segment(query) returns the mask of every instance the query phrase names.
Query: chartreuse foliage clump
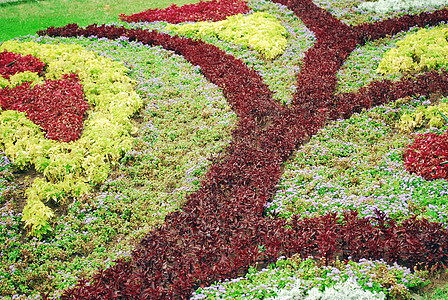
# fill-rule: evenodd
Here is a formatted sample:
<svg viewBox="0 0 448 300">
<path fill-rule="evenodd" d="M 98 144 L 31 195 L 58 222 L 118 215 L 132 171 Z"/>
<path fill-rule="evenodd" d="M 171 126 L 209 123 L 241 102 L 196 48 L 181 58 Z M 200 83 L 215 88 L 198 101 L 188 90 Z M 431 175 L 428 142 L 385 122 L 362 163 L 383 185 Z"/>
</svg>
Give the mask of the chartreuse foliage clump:
<svg viewBox="0 0 448 300">
<path fill-rule="evenodd" d="M 448 26 L 441 26 L 433 29 L 422 28 L 415 33 L 407 36 L 396 43 L 397 47 L 389 50 L 383 57 L 376 72 L 385 74 L 389 73 L 404 73 L 402 72 L 412 73 L 433 70 L 438 70 L 446 67 L 448 60 Z"/>
<path fill-rule="evenodd" d="M 26 82 L 31 82 L 31 87 L 33 87 L 38 84 L 42 84 L 44 83 L 43 78 L 39 76 L 37 72 L 28 71 L 24 71 L 24 72 L 14 74 L 14 75 L 10 76 L 9 80 L 2 77 L 0 77 L 0 88 L 4 88 L 6 87 L 13 88 L 18 86 Z"/>
<path fill-rule="evenodd" d="M 252 266 L 245 276 L 216 283 L 208 287 L 197 289 L 190 300 L 203 299 L 270 299 L 274 300 L 285 299 L 322 299 L 318 297 L 312 298 L 318 295 L 327 295 L 332 291 L 337 295 L 342 295 L 350 290 L 358 295 L 367 298 L 323 298 L 326 299 L 385 299 L 385 294 L 394 297 L 406 297 L 410 295 L 410 288 L 426 284 L 427 271 L 412 272 L 409 268 L 403 267 L 396 264 L 390 265 L 382 260 L 372 260 L 362 259 L 358 262 L 350 260 L 343 262 L 337 260 L 330 265 L 325 265 L 320 261 L 314 260 L 313 258 L 301 259 L 296 256 L 289 259 L 281 258 L 276 262 L 259 271 Z"/>
<path fill-rule="evenodd" d="M 142 101 L 134 90 L 134 83 L 126 74 L 129 70 L 121 64 L 74 45 L 42 45 L 32 42 L 22 43 L 10 41 L 3 44 L 0 49 L 27 55 L 32 54 L 47 64 L 45 78 L 54 80 L 59 79 L 65 74 L 72 72 L 77 73 L 81 81 L 86 99 L 91 107 L 84 125 L 84 130 L 80 139 L 69 143 L 63 143 L 46 139 L 40 128 L 27 119 L 25 113 L 14 111 L 2 111 L 0 118 L 1 144 L 7 156 L 13 160 L 15 166 L 21 169 L 26 169 L 33 165 L 35 169 L 43 174 L 43 178 L 36 178 L 31 187 L 26 190 L 27 200 L 22 219 L 29 228 L 31 234 L 40 237 L 51 229 L 47 223 L 54 213 L 44 204 L 50 200 L 63 205 L 70 196 L 77 197 L 87 192 L 94 186 L 103 182 L 107 177 L 112 166 L 116 164 L 125 152 L 130 150 L 132 146 L 131 132 L 136 130 L 129 119 L 142 105 Z"/>
<path fill-rule="evenodd" d="M 400 130 L 406 132 L 412 132 L 419 129 L 424 128 L 440 128 L 447 124 L 446 122 L 441 114 L 448 115 L 448 98 L 445 97 L 439 100 L 440 103 L 437 105 L 422 105 L 417 108 L 416 111 L 403 114 L 398 125 Z"/>
<path fill-rule="evenodd" d="M 228 17 L 226 20 L 215 22 L 202 22 L 180 25 L 168 25 L 167 29 L 188 37 L 193 38 L 208 36 L 215 36 L 225 41 L 230 42 L 252 48 L 262 54 L 268 59 L 272 59 L 282 54 L 287 44 L 287 31 L 276 18 L 266 12 L 257 12 L 250 15 L 237 15 Z"/>
</svg>

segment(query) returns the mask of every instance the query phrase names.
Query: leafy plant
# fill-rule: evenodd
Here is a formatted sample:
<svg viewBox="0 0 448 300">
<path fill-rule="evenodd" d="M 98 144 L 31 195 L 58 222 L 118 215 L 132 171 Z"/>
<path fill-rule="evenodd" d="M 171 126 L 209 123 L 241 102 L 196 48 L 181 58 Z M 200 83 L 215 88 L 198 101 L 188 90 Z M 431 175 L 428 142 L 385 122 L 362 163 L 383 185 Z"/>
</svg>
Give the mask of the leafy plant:
<svg viewBox="0 0 448 300">
<path fill-rule="evenodd" d="M 212 0 L 210 1 L 200 1 L 199 3 L 186 5 L 179 7 L 174 4 L 165 9 L 158 9 L 148 10 L 128 16 L 124 14 L 120 14 L 120 19 L 126 22 L 148 22 L 165 21 L 171 23 L 178 23 L 191 21 L 195 22 L 208 20 L 215 21 L 223 20 L 228 16 L 247 13 L 249 10 L 245 0 Z"/>
<path fill-rule="evenodd" d="M 286 39 L 287 33 L 286 29 L 280 24 L 276 18 L 265 12 L 256 12 L 249 15 L 238 15 L 229 17 L 225 20 L 213 23 L 207 22 L 203 22 L 181 25 L 170 25 L 166 28 L 179 34 L 187 36 L 191 38 L 205 36 L 215 36 L 222 40 L 245 46 L 251 47 L 264 55 L 268 59 L 272 59 L 283 53 L 287 43 Z"/>
<path fill-rule="evenodd" d="M 448 59 L 448 28 L 442 26 L 434 29 L 429 29 L 423 28 L 413 34 L 408 35 L 404 39 L 397 42 L 395 48 L 390 49 L 384 56 L 378 67 L 377 72 L 382 73 L 419 72 L 424 71 L 437 70 L 446 66 Z"/>
<path fill-rule="evenodd" d="M 400 130 L 406 132 L 410 132 L 423 127 L 430 128 L 439 128 L 445 125 L 443 116 L 443 112 L 448 112 L 448 102 L 443 102 L 437 105 L 431 105 L 427 106 L 423 105 L 420 105 L 415 112 L 410 113 L 406 113 L 401 116 L 399 124 L 397 126 Z"/>
<path fill-rule="evenodd" d="M 439 134 L 437 133 L 428 133 L 426 134 L 420 134 L 407 149 L 405 155 L 405 166 L 409 172 L 414 172 L 429 180 L 430 179 L 443 178 L 448 180 L 448 166 L 446 162 L 448 159 L 448 133 Z"/>
<path fill-rule="evenodd" d="M 45 68 L 46 64 L 37 58 L 31 55 L 23 55 L 16 53 L 11 52 L 4 49 L 3 52 L 0 52 L 0 76 L 8 80 L 10 76 L 27 71 L 37 72 L 41 75 Z"/>
<path fill-rule="evenodd" d="M 65 75 L 61 80 L 47 80 L 44 85 L 39 85 L 32 87 L 30 81 L 12 88 L 5 88 L 0 90 L 0 105 L 3 110 L 15 110 L 27 113 L 27 117 L 42 128 L 46 133 L 45 137 L 54 140 L 67 143 L 75 140 L 80 137 L 83 126 L 83 117 L 89 106 L 83 99 L 83 94 L 82 87 L 76 74 Z"/>
<path fill-rule="evenodd" d="M 7 88 L 5 87 L 13 88 L 17 87 L 23 84 L 24 83 L 28 82 L 30 83 L 30 87 L 33 88 L 37 85 L 42 85 L 45 83 L 43 79 L 39 76 L 37 72 L 36 72 L 25 71 L 21 73 L 17 73 L 11 76 L 10 76 L 9 80 L 5 80 L 4 86 L 1 88 Z"/>
</svg>

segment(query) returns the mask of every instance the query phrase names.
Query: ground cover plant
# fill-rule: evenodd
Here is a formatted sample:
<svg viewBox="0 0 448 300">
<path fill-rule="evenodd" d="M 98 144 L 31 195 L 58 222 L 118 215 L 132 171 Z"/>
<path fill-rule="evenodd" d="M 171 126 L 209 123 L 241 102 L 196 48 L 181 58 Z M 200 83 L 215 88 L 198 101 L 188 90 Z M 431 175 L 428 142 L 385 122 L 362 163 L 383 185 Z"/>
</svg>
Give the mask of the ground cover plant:
<svg viewBox="0 0 448 300">
<path fill-rule="evenodd" d="M 69 199 L 67 206 L 57 206 L 59 217 L 49 225 L 54 229 L 39 238 L 25 238 L 21 217 L 21 190 L 32 180 L 13 171 L 15 161 L 2 153 L 2 202 L 3 206 L 2 292 L 5 297 L 34 297 L 43 292 L 55 297 L 84 299 L 131 298 L 188 298 L 196 288 L 193 298 L 263 298 L 320 297 L 326 293 L 355 293 L 369 297 L 410 297 L 410 289 L 427 284 L 428 270 L 443 269 L 446 259 L 446 179 L 427 180 L 405 169 L 403 154 L 416 137 L 399 129 L 403 114 L 414 115 L 419 110 L 446 102 L 447 77 L 444 69 L 426 70 L 412 76 L 375 74 L 383 53 L 404 36 L 417 30 L 417 26 L 437 26 L 448 17 L 446 10 L 424 9 L 426 13 L 352 27 L 345 23 L 359 24 L 366 17 L 359 10 L 337 11 L 340 2 L 331 9 L 343 22 L 308 1 L 289 2 L 287 6 L 266 1 L 254 1 L 247 4 L 254 11 L 266 11 L 279 19 L 288 32 L 288 45 L 279 57 L 268 60 L 254 51 L 213 36 L 204 38 L 209 44 L 196 40 L 177 38 L 164 22 L 105 26 L 51 28 L 37 36 L 21 38 L 19 42 L 32 41 L 45 45 L 78 44 L 125 64 L 145 107 L 135 119 L 133 150 L 127 150 L 104 182 L 100 180 L 90 193 Z M 442 133 L 447 127 L 429 128 L 427 122 L 412 129 L 429 134 Z M 211 283 L 231 279 L 231 286 Z M 324 8 L 332 3 L 317 3 Z M 293 258 L 276 260 L 282 255 Z M 149 32 L 153 28 L 165 33 Z"/>
</svg>

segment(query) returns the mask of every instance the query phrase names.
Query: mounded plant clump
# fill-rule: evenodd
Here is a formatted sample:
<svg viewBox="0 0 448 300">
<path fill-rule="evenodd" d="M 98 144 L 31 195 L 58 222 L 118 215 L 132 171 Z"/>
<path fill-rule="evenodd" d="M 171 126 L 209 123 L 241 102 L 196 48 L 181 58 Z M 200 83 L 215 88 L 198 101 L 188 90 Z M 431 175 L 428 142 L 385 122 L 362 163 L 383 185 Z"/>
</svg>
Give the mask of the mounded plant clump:
<svg viewBox="0 0 448 300">
<path fill-rule="evenodd" d="M 256 12 L 247 16 L 239 15 L 228 17 L 226 20 L 212 23 L 208 22 L 203 22 L 181 25 L 175 25 L 167 26 L 167 29 L 190 38 L 208 36 L 217 36 L 219 39 L 252 48 L 264 55 L 268 59 L 272 59 L 283 53 L 287 43 L 286 37 L 287 33 L 286 29 L 278 22 L 276 18 L 264 12 Z"/>
<path fill-rule="evenodd" d="M 448 134 L 446 133 L 441 134 L 435 133 L 429 133 L 427 134 L 423 134 L 417 137 L 407 150 L 405 156 L 405 165 L 409 172 L 414 172 L 428 180 L 439 178 L 448 179 Z"/>
</svg>

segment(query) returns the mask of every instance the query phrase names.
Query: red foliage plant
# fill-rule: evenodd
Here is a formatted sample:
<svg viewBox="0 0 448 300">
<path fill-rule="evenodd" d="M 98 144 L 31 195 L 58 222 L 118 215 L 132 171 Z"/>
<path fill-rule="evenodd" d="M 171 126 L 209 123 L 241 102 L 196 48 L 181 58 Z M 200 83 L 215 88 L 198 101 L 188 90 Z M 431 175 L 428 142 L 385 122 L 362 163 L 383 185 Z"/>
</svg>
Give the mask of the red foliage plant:
<svg viewBox="0 0 448 300">
<path fill-rule="evenodd" d="M 423 177 L 428 180 L 440 178 L 444 179 L 448 179 L 448 132 L 442 134 L 432 133 L 421 134 L 416 138 L 414 142 L 410 144 L 405 154 L 405 161 L 404 165 L 409 172 L 415 173 Z"/>
<path fill-rule="evenodd" d="M 24 56 L 18 53 L 10 52 L 5 49 L 3 52 L 0 52 L 0 76 L 1 76 L 7 79 L 14 74 L 19 73 L 26 71 L 36 72 L 42 74 L 46 65 L 44 62 L 33 56 L 29 55 Z"/>
<path fill-rule="evenodd" d="M 66 74 L 59 80 L 45 80 L 45 84 L 32 87 L 30 82 L 23 83 L 22 85 L 12 88 L 7 87 L 0 90 L 0 107 L 4 110 L 16 110 L 22 112 L 26 112 L 28 118 L 43 129 L 46 133 L 47 138 L 63 142 L 69 142 L 79 138 L 83 127 L 83 120 L 84 114 L 89 107 L 88 103 L 84 100 L 84 93 L 77 74 Z"/>
<path fill-rule="evenodd" d="M 202 1 L 198 3 L 185 5 L 178 7 L 177 5 L 173 4 L 169 7 L 165 9 L 151 9 L 131 15 L 122 14 L 119 16 L 122 21 L 129 22 L 147 22 L 164 21 L 170 23 L 178 23 L 192 21 L 190 22 L 207 21 L 218 21 L 223 20 L 232 15 L 249 13 L 249 8 L 244 0 L 212 0 L 210 1 Z"/>
<path fill-rule="evenodd" d="M 51 27 L 38 33 L 53 36 L 95 36 L 113 39 L 122 36 L 151 46 L 158 45 L 183 56 L 194 65 L 199 65 L 203 74 L 208 80 L 222 88 L 225 96 L 240 118 L 238 126 L 233 132 L 233 140 L 223 157 L 212 159 L 213 163 L 198 191 L 189 195 L 181 211 L 169 214 L 161 227 L 149 233 L 138 245 L 129 262 L 120 260 L 117 265 L 98 274 L 89 285 L 83 280 L 76 287 L 65 292 L 62 299 L 187 299 L 193 289 L 202 284 L 208 285 L 214 281 L 240 275 L 253 263 L 267 264 L 282 255 L 288 256 L 295 253 L 333 259 L 337 256 L 360 258 L 383 258 L 411 266 L 422 265 L 439 265 L 448 262 L 448 231 L 442 224 L 412 218 L 399 225 L 380 212 L 374 219 L 360 218 L 356 212 L 348 212 L 342 217 L 331 214 L 309 219 L 294 217 L 289 221 L 264 216 L 263 206 L 274 195 L 275 187 L 280 179 L 282 166 L 297 146 L 323 126 L 327 119 L 347 118 L 355 112 L 417 93 L 424 95 L 434 91 L 448 95 L 448 77 L 446 73 L 429 72 L 412 79 L 404 79 L 395 83 L 385 80 L 373 83 L 363 88 L 357 93 L 334 94 L 337 70 L 355 47 L 373 37 L 377 38 L 418 25 L 435 23 L 448 20 L 448 9 L 441 10 L 416 16 L 406 16 L 369 25 L 352 27 L 345 25 L 309 0 L 280 0 L 298 15 L 316 33 L 317 43 L 307 53 L 298 78 L 298 86 L 292 107 L 285 107 L 273 101 L 271 92 L 258 74 L 243 63 L 214 46 L 190 39 L 137 29 L 128 29 L 120 27 L 91 25 L 83 29 L 72 23 L 59 29 Z M 267 251 L 257 251 L 262 244 Z"/>
</svg>

